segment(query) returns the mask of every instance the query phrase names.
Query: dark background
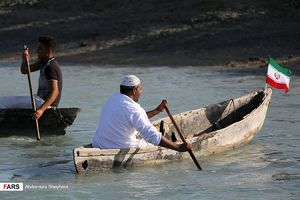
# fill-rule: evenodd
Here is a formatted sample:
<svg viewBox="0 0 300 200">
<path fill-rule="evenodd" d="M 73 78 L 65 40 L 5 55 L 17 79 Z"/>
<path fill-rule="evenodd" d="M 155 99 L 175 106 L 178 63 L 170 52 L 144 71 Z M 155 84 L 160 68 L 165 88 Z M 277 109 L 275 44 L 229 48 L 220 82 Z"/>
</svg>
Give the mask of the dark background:
<svg viewBox="0 0 300 200">
<path fill-rule="evenodd" d="M 79 63 L 120 64 L 163 65 L 216 65 L 236 67 L 263 67 L 270 55 L 283 65 L 294 68 L 300 63 L 300 1 L 294 0 L 230 0 L 163 0 L 76 0 L 25 0 L 21 1 L 13 0 L 9 1 L 0 0 L 0 60 L 19 60 L 23 44 L 27 44 L 34 53 L 39 35 L 53 35 L 58 41 L 57 55 L 61 62 Z"/>
</svg>

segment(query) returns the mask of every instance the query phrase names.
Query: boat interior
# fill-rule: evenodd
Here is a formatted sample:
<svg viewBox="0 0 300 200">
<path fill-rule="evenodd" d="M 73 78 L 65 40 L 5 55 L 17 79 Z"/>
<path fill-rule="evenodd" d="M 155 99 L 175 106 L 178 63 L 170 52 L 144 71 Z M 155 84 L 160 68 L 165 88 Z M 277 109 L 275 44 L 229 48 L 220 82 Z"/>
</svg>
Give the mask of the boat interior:
<svg viewBox="0 0 300 200">
<path fill-rule="evenodd" d="M 235 99 L 231 99 L 223 102 L 212 105 L 207 107 L 178 114 L 179 115 L 174 115 L 174 119 L 180 128 L 185 138 L 195 137 L 209 133 L 226 127 L 245 118 L 254 110 L 260 106 L 264 99 L 265 95 L 264 90 L 261 90 Z M 174 141 L 176 141 L 175 134 L 176 130 L 175 130 L 174 126 L 168 118 L 165 118 L 160 121 L 154 122 L 154 125 L 165 135 Z"/>
</svg>

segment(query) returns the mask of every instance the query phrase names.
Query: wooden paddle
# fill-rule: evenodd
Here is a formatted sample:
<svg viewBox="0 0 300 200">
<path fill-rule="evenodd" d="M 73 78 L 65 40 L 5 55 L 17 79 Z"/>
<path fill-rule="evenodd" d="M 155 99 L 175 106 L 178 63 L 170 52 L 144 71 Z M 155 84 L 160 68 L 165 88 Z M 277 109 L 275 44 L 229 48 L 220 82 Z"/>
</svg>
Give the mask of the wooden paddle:
<svg viewBox="0 0 300 200">
<path fill-rule="evenodd" d="M 182 142 L 186 144 L 187 143 L 180 130 L 175 121 L 168 108 L 169 107 L 165 105 L 165 109 L 168 115 L 175 127 L 175 128 L 177 131 L 182 141 Z M 192 151 L 193 150 L 188 150 L 189 153 L 192 159 L 196 165 L 199 170 L 203 170 L 202 169 L 195 156 Z"/>
<path fill-rule="evenodd" d="M 35 100 L 32 87 L 30 72 L 30 68 L 29 61 L 27 58 L 26 60 L 27 74 L 29 86 L 31 98 L 32 108 L 34 112 L 36 111 L 36 107 Z M 36 138 L 39 142 L 40 139 L 40 137 L 39 126 L 38 119 L 35 119 L 36 136 Z M 26 45 L 24 45 L 24 51 L 28 50 L 27 49 Z"/>
</svg>

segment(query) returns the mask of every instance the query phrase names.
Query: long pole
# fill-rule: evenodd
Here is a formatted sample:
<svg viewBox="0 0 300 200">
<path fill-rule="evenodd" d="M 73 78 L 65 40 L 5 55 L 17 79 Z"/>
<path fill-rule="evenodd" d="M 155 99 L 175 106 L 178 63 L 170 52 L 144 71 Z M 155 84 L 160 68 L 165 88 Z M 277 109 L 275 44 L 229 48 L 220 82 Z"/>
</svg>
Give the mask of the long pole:
<svg viewBox="0 0 300 200">
<path fill-rule="evenodd" d="M 30 72 L 30 68 L 29 61 L 27 58 L 26 60 L 27 74 L 29 86 L 31 98 L 32 108 L 34 112 L 36 111 L 36 107 L 35 100 L 32 87 Z M 39 142 L 40 139 L 40 137 L 39 126 L 38 119 L 35 119 L 35 124 L 36 134 L 36 138 Z M 28 51 L 28 50 L 25 44 L 24 46 L 24 51 Z"/>
<path fill-rule="evenodd" d="M 187 143 L 175 121 L 167 106 L 165 104 L 165 109 L 168 115 L 175 127 L 175 128 L 177 131 L 182 141 L 182 142 L 186 144 Z M 202 169 L 195 156 L 192 151 L 193 150 L 188 150 L 189 153 L 192 159 L 199 170 L 203 170 Z"/>
</svg>

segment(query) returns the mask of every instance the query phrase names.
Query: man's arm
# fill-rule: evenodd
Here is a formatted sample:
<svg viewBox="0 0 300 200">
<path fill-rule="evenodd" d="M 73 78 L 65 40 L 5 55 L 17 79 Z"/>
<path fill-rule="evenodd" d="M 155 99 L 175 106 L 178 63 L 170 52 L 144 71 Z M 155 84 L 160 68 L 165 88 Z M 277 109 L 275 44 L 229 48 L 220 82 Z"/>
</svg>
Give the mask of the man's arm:
<svg viewBox="0 0 300 200">
<path fill-rule="evenodd" d="M 155 109 L 151 111 L 147 111 L 146 113 L 149 119 L 156 115 L 160 113 L 160 112 Z"/>
<path fill-rule="evenodd" d="M 176 151 L 183 152 L 187 151 L 192 149 L 192 145 L 188 143 L 186 143 L 178 144 L 167 139 L 166 137 L 162 136 L 159 145 L 160 146 L 171 149 Z"/>
<path fill-rule="evenodd" d="M 59 95 L 58 82 L 57 80 L 50 80 L 49 82 L 48 80 L 49 88 L 51 89 L 50 93 L 48 97 L 42 105 L 38 108 L 34 114 L 34 118 L 37 119 L 38 119 L 42 116 L 44 111 L 50 106 L 51 106 L 58 96 Z"/>
<path fill-rule="evenodd" d="M 192 146 L 191 144 L 185 144 L 187 143 L 179 144 L 173 142 L 160 134 L 157 130 L 151 123 L 148 117 L 144 114 L 141 112 L 137 111 L 133 113 L 132 118 L 131 116 L 133 126 L 141 135 L 147 142 L 167 148 L 181 152 L 184 152 L 188 150 L 191 150 Z"/>
<path fill-rule="evenodd" d="M 34 64 L 30 64 L 30 72 L 38 71 L 40 68 L 40 62 L 36 61 L 38 62 L 32 63 Z M 26 63 L 27 62 L 23 61 L 20 68 L 22 74 L 27 74 L 27 68 Z"/>
<path fill-rule="evenodd" d="M 30 55 L 28 49 L 26 50 L 24 50 L 22 56 L 22 62 L 20 68 L 21 73 L 23 74 L 27 74 L 27 67 L 26 62 L 28 59 L 28 63 L 30 59 Z M 40 62 L 38 61 L 30 65 L 30 71 L 32 72 L 36 71 L 40 69 Z"/>
<path fill-rule="evenodd" d="M 161 104 L 153 110 L 151 111 L 146 112 L 147 115 L 149 119 L 163 111 L 165 107 L 166 104 L 167 106 L 167 100 L 162 100 Z"/>
</svg>

